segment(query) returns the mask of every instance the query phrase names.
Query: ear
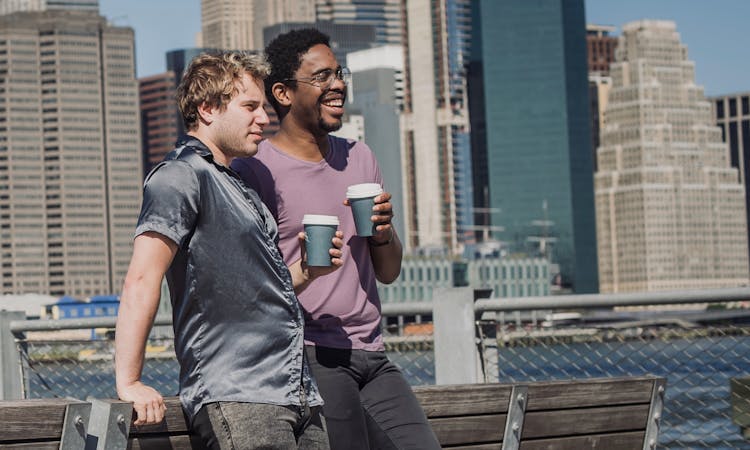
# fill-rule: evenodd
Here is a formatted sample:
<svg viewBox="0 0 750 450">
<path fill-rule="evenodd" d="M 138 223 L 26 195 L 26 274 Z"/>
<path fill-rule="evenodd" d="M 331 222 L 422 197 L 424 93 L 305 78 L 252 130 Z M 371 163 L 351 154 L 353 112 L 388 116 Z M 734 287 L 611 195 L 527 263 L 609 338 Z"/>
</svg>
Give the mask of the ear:
<svg viewBox="0 0 750 450">
<path fill-rule="evenodd" d="M 290 106 L 292 102 L 293 92 L 290 87 L 281 82 L 277 82 L 272 85 L 271 92 L 276 101 L 281 105 L 286 107 Z"/>
<path fill-rule="evenodd" d="M 217 108 L 210 106 L 207 102 L 203 102 L 197 109 L 198 114 L 200 121 L 208 125 L 212 123 L 214 119 L 214 114 Z"/>
</svg>

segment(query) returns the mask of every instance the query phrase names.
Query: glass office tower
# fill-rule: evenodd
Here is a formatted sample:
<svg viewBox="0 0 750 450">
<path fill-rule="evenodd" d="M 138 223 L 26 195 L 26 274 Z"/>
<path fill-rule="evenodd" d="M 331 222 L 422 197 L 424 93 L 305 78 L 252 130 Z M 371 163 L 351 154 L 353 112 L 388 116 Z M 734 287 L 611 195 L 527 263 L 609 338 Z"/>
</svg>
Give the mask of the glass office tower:
<svg viewBox="0 0 750 450">
<path fill-rule="evenodd" d="M 590 136 L 584 0 L 512 0 L 500 2 L 489 0 L 473 0 L 473 41 L 470 79 L 481 82 L 481 86 L 473 86 L 471 102 L 484 103 L 483 107 L 473 108 L 472 129 L 476 128 L 486 139 L 475 139 L 474 162 L 485 166 L 475 166 L 474 186 L 476 206 L 489 208 L 491 225 L 505 228 L 492 234 L 514 249 L 539 251 L 559 265 L 561 284 L 570 286 L 576 293 L 590 293 L 598 290 L 591 142 Z"/>
</svg>

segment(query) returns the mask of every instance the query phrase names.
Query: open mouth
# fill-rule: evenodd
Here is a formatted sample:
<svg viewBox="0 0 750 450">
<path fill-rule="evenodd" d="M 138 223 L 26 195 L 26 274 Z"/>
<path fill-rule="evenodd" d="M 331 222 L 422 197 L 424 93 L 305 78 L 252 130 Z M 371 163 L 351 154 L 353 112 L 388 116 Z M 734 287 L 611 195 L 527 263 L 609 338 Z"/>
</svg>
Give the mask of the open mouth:
<svg viewBox="0 0 750 450">
<path fill-rule="evenodd" d="M 322 101 L 321 104 L 328 107 L 333 108 L 343 108 L 344 102 L 343 98 L 333 98 L 335 99 L 330 99 Z"/>
</svg>

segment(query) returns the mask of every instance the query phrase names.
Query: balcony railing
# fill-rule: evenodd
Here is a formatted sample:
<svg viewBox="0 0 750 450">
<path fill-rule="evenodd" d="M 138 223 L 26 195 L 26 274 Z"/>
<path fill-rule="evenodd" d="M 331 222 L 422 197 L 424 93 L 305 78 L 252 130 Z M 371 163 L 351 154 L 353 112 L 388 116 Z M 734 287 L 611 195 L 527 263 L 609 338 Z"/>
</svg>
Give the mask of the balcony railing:
<svg viewBox="0 0 750 450">
<path fill-rule="evenodd" d="M 579 295 L 475 300 L 475 293 L 470 287 L 443 290 L 432 303 L 383 304 L 384 338 L 387 352 L 413 385 L 466 383 L 540 381 L 558 379 L 654 375 L 668 378 L 659 448 L 740 448 L 748 445 L 741 428 L 750 427 L 750 398 L 729 389 L 732 383 L 750 388 L 750 327 L 750 309 L 743 308 L 750 299 L 750 288 L 626 294 Z M 0 311 L 0 335 L 2 398 L 75 397 L 114 397 L 113 347 L 111 337 L 114 318 L 51 320 L 25 320 L 23 313 Z M 178 369 L 169 335 L 155 334 L 149 341 L 143 379 L 166 395 L 178 393 Z M 163 329 L 172 323 L 170 317 L 158 317 L 155 324 Z M 90 340 L 91 329 L 102 329 L 102 339 Z"/>
</svg>

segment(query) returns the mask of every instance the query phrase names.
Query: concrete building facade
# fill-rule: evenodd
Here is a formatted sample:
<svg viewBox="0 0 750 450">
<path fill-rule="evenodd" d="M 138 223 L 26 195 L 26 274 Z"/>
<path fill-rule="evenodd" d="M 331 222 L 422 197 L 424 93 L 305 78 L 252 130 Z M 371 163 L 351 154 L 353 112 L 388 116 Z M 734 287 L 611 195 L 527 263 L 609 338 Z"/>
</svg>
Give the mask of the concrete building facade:
<svg viewBox="0 0 750 450">
<path fill-rule="evenodd" d="M 163 160 L 165 155 L 175 148 L 179 133 L 181 118 L 175 101 L 177 81 L 175 72 L 170 71 L 138 79 L 141 116 L 141 123 L 143 158 L 143 170 L 144 178 L 156 164 Z"/>
<path fill-rule="evenodd" d="M 347 109 L 350 113 L 361 115 L 364 120 L 364 140 L 371 148 L 379 163 L 385 189 L 393 195 L 391 200 L 394 214 L 393 223 L 400 237 L 404 237 L 404 206 L 399 114 L 401 113 L 403 94 L 403 54 L 402 47 L 397 45 L 386 45 L 347 54 L 347 64 L 353 75 L 349 92 Z"/>
<path fill-rule="evenodd" d="M 433 293 L 442 288 L 452 287 L 464 282 L 476 289 L 492 289 L 491 297 L 498 298 L 541 296 L 550 295 L 550 262 L 543 258 L 482 258 L 467 260 L 456 260 L 449 258 L 406 257 L 402 263 L 401 274 L 395 282 L 388 285 L 378 284 L 379 293 L 383 303 L 401 303 L 434 300 Z"/>
<path fill-rule="evenodd" d="M 201 41 L 198 47 L 209 47 L 226 50 L 250 50 L 259 49 L 263 42 L 256 42 L 254 30 L 255 22 L 254 6 L 255 0 L 201 0 Z"/>
<path fill-rule="evenodd" d="M 470 2 L 466 0 L 414 0 L 405 3 L 405 63 L 404 104 L 400 127 L 402 131 L 402 166 L 404 170 L 404 209 L 406 214 L 404 243 L 408 249 L 422 248 L 447 249 L 455 254 L 461 253 L 464 242 L 473 240 L 471 152 L 465 70 L 468 57 L 471 27 Z"/>
<path fill-rule="evenodd" d="M 710 104 L 704 96 L 702 87 L 695 84 L 694 62 L 690 61 L 673 22 L 644 20 L 623 25 L 616 53 L 616 62 L 611 65 L 612 83 L 598 155 L 598 170 L 595 180 L 600 289 L 602 293 L 738 286 L 748 284 L 747 227 L 744 190 L 738 179 L 738 171 L 730 165 L 728 149 L 713 121 Z"/>
<path fill-rule="evenodd" d="M 16 12 L 25 12 L 55 10 L 73 10 L 99 12 L 99 4 L 98 0 L 2 0 L 0 3 L 0 15 L 9 14 Z"/>
<path fill-rule="evenodd" d="M 315 0 L 315 19 L 319 21 L 330 21 L 341 24 L 352 23 L 371 25 L 376 29 L 375 43 L 378 45 L 393 44 L 397 45 L 402 44 L 402 0 Z M 310 0 L 302 0 L 303 3 Z"/>
<path fill-rule="evenodd" d="M 95 12 L 47 11 L 0 16 L 0 195 L 0 290 L 3 294 L 32 292 L 44 294 L 86 296 L 114 293 L 121 288 L 132 251 L 132 238 L 141 200 L 141 148 L 137 82 L 135 78 L 134 38 L 132 28 L 111 27 Z"/>
<path fill-rule="evenodd" d="M 589 80 L 589 96 L 591 116 L 591 129 L 592 157 L 594 172 L 597 168 L 596 151 L 600 142 L 600 131 L 603 126 L 604 115 L 603 113 L 606 108 L 611 81 L 609 74 L 609 66 L 614 60 L 614 56 L 618 38 L 612 34 L 616 27 L 588 24 L 586 28 L 586 34 Z"/>
</svg>

